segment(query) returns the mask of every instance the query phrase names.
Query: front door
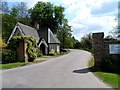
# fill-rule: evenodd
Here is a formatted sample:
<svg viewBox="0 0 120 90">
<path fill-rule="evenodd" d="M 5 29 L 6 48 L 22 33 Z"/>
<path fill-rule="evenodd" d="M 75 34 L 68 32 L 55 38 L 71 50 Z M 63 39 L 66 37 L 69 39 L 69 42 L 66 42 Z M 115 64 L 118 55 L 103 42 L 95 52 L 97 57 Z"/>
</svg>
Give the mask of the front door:
<svg viewBox="0 0 120 90">
<path fill-rule="evenodd" d="M 44 56 L 45 54 L 45 45 L 42 43 L 40 47 L 40 51 Z"/>
</svg>

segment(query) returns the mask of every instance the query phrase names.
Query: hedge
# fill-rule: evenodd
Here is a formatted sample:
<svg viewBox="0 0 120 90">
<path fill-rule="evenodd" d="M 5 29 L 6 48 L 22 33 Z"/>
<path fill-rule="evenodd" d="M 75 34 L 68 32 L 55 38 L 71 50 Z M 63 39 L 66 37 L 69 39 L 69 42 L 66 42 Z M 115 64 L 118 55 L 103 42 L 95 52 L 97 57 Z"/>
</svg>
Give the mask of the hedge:
<svg viewBox="0 0 120 90">
<path fill-rule="evenodd" d="M 37 51 L 38 47 L 37 42 L 35 38 L 30 36 L 14 36 L 10 41 L 9 45 L 8 43 L 8 48 L 12 49 L 10 50 L 17 48 L 18 42 L 21 40 L 25 39 L 27 42 L 27 47 L 28 59 L 29 61 L 33 61 L 37 56 Z"/>
<path fill-rule="evenodd" d="M 5 63 L 12 63 L 17 61 L 16 56 L 16 51 L 14 50 L 6 49 L 2 49 L 2 61 L 3 65 Z"/>
</svg>

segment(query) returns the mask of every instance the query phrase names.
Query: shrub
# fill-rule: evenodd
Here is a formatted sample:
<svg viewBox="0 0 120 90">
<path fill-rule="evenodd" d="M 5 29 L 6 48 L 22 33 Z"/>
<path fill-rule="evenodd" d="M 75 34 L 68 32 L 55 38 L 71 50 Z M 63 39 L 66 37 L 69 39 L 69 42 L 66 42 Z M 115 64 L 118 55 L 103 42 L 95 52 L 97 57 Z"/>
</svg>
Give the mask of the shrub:
<svg viewBox="0 0 120 90">
<path fill-rule="evenodd" d="M 14 36 L 10 41 L 9 45 L 8 43 L 8 48 L 13 49 L 17 48 L 18 42 L 21 40 L 25 39 L 27 43 L 27 51 L 28 57 L 28 61 L 33 61 L 37 56 L 37 50 L 38 46 L 37 48 L 37 42 L 33 37 L 29 36 Z"/>
<path fill-rule="evenodd" d="M 106 71 L 114 72 L 118 72 L 118 69 L 119 67 L 118 68 L 119 64 L 118 66 L 119 62 L 111 57 L 106 57 L 104 58 L 103 59 L 101 64 L 101 68 Z"/>
<path fill-rule="evenodd" d="M 2 63 L 11 63 L 16 62 L 16 52 L 14 50 L 6 49 L 2 49 Z"/>
<path fill-rule="evenodd" d="M 54 56 L 56 55 L 55 50 L 51 50 L 49 53 L 49 55 Z"/>
<path fill-rule="evenodd" d="M 37 57 L 42 57 L 43 55 L 42 54 L 38 52 L 37 55 Z"/>
<path fill-rule="evenodd" d="M 42 57 L 43 55 L 44 54 L 40 53 L 40 49 L 38 47 L 37 49 L 37 57 Z"/>
</svg>

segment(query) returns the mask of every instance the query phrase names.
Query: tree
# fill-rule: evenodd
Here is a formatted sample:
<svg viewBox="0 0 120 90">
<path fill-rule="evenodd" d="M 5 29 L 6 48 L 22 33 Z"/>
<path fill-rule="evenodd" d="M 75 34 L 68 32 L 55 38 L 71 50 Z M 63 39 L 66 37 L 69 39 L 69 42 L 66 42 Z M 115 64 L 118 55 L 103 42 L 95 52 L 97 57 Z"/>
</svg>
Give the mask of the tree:
<svg viewBox="0 0 120 90">
<path fill-rule="evenodd" d="M 62 6 L 55 6 L 49 2 L 38 2 L 34 7 L 29 10 L 31 19 L 32 19 L 32 22 L 35 23 L 37 21 L 40 25 L 42 27 L 46 27 L 50 28 L 53 32 L 53 33 L 57 33 L 56 32 L 59 26 L 62 22 L 63 17 L 64 19 L 64 13 L 63 15 L 64 9 Z"/>
<path fill-rule="evenodd" d="M 1 0 L 0 1 L 0 14 L 2 11 L 2 4 Z"/>
<path fill-rule="evenodd" d="M 61 47 L 64 48 L 68 48 L 73 47 L 73 41 L 71 31 L 72 33 L 71 28 L 72 27 L 68 25 L 68 23 L 67 19 L 63 19 L 62 24 L 59 28 L 57 32 L 58 39 L 59 39 L 61 43 Z"/>
<path fill-rule="evenodd" d="M 20 22 L 26 25 L 31 26 L 31 20 L 28 13 L 27 7 L 27 3 L 23 2 L 19 2 L 21 3 L 17 3 L 17 5 L 15 5 L 11 8 L 10 15 L 13 15 L 11 16 L 15 17 L 16 21 Z"/>
<path fill-rule="evenodd" d="M 7 41 L 10 36 L 10 35 L 12 32 L 16 22 L 16 19 L 11 15 L 10 15 L 4 14 L 6 15 L 2 15 L 2 37 L 5 41 L 6 43 Z"/>
<path fill-rule="evenodd" d="M 18 9 L 14 7 L 12 8 L 11 9 L 10 14 L 14 17 L 18 18 L 17 17 L 19 16 Z"/>
<path fill-rule="evenodd" d="M 9 14 L 9 12 L 8 3 L 6 2 L 2 2 L 2 14 Z"/>
<path fill-rule="evenodd" d="M 72 36 L 74 43 L 74 48 L 76 49 L 80 49 L 81 43 L 73 37 Z"/>
<path fill-rule="evenodd" d="M 25 2 L 19 2 L 15 7 L 19 13 L 19 18 L 24 18 L 28 16 L 28 14 L 27 3 Z"/>
<path fill-rule="evenodd" d="M 88 34 L 87 34 L 83 37 L 81 39 L 81 48 L 85 49 L 86 50 L 92 50 L 92 34 L 90 33 Z"/>
</svg>

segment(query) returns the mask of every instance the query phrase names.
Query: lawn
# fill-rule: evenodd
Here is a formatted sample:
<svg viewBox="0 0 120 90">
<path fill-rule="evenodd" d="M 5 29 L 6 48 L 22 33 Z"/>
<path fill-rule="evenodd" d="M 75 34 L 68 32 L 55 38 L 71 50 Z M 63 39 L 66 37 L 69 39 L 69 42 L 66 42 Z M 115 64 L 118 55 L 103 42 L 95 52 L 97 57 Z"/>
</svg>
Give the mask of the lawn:
<svg viewBox="0 0 120 90">
<path fill-rule="evenodd" d="M 29 63 L 24 62 L 20 62 L 12 63 L 4 64 L 0 64 L 0 69 L 7 69 L 19 67 L 27 65 L 29 65 L 42 62 L 46 60 L 37 60 L 33 62 L 27 62 Z"/>
<path fill-rule="evenodd" d="M 113 87 L 114 88 L 118 88 L 118 79 L 119 79 L 120 81 L 120 78 L 118 78 L 118 76 L 118 74 L 114 73 L 105 72 L 99 71 L 95 71 L 97 72 L 93 72 L 93 74 L 107 84 Z M 89 67 L 95 66 L 94 65 L 94 58 L 93 58 L 89 61 L 88 66 Z M 120 84 L 119 83 L 119 85 L 120 85 Z M 119 90 L 120 90 L 120 89 L 119 88 Z"/>
<path fill-rule="evenodd" d="M 12 63 L 4 64 L 0 64 L 0 69 L 7 69 L 19 67 L 27 65 L 29 65 L 42 62 L 47 60 L 35 60 L 32 62 L 27 62 L 29 63 L 21 62 Z M 43 58 L 54 58 L 64 55 L 68 54 L 70 51 L 68 49 L 68 52 L 63 53 L 59 55 L 51 56 L 43 56 L 38 59 Z"/>
</svg>

